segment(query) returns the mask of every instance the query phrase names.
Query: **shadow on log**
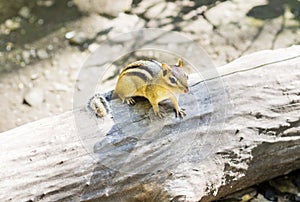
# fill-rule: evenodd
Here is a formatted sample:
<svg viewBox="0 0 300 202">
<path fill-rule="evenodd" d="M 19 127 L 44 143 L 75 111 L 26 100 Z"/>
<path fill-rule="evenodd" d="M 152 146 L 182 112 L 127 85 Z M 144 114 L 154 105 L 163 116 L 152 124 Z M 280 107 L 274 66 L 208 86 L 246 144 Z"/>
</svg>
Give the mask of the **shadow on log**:
<svg viewBox="0 0 300 202">
<path fill-rule="evenodd" d="M 186 109 L 187 115 L 183 120 L 176 119 L 169 101 L 163 102 L 160 107 L 167 113 L 163 120 L 153 115 L 150 104 L 143 99 L 139 99 L 134 107 L 123 104 L 118 100 L 108 100 L 107 104 L 110 108 L 107 115 L 98 119 L 83 108 L 57 116 L 40 120 L 0 134 L 0 157 L 1 161 L 0 178 L 0 201 L 211 201 L 246 187 L 300 168 L 300 47 L 296 46 L 290 48 L 271 51 L 264 51 L 245 56 L 227 65 L 218 68 L 225 88 L 221 89 L 215 78 L 209 78 L 204 81 L 199 79 L 192 84 L 190 93 L 180 97 L 181 106 Z"/>
</svg>

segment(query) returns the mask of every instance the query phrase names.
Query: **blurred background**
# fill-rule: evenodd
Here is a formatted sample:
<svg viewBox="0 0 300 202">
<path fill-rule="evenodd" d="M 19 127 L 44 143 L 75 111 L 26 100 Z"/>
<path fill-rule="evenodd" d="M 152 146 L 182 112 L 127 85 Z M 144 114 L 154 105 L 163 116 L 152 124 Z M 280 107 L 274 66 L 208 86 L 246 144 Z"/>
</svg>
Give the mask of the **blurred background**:
<svg viewBox="0 0 300 202">
<path fill-rule="evenodd" d="M 0 0 L 0 110 L 2 114 L 0 121 L 0 132 L 46 117 L 59 114 L 72 109 L 73 105 L 73 92 L 79 88 L 75 85 L 80 69 L 86 60 L 99 46 L 104 41 L 111 39 L 119 34 L 142 28 L 159 28 L 170 31 L 178 31 L 193 40 L 206 51 L 217 67 L 223 65 L 243 55 L 261 50 L 282 48 L 300 44 L 300 0 L 253 0 L 249 1 L 241 0 L 200 0 L 196 1 L 184 0 L 83 0 L 16 0 L 12 1 Z M 271 180 L 228 197 L 223 201 L 240 201 L 245 195 L 247 200 L 255 196 L 252 201 L 277 201 L 281 198 L 291 197 L 293 199 L 284 201 L 299 201 L 300 173 L 296 171 L 286 176 Z M 116 72 L 112 79 L 117 77 Z"/>
</svg>

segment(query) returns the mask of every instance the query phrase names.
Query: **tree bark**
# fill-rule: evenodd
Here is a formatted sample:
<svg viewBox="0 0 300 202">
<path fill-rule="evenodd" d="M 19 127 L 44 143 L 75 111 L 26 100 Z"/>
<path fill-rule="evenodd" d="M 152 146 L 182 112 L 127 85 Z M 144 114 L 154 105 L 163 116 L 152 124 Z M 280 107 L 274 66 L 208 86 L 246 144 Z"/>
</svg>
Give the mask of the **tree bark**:
<svg viewBox="0 0 300 202">
<path fill-rule="evenodd" d="M 107 100 L 109 108 L 108 115 L 98 119 L 83 107 L 60 115 L 39 120 L 0 134 L 0 157 L 1 161 L 0 178 L 0 201 L 211 201 L 241 189 L 300 168 L 300 46 L 295 46 L 290 48 L 271 51 L 263 51 L 243 57 L 218 69 L 222 78 L 198 79 L 191 84 L 190 93 L 180 96 L 179 104 L 186 109 L 187 116 L 182 119 L 175 118 L 170 101 L 163 102 L 160 107 L 165 113 L 165 117 L 161 119 L 155 116 L 148 101 L 139 97 L 134 107 L 123 104 L 119 99 Z"/>
</svg>

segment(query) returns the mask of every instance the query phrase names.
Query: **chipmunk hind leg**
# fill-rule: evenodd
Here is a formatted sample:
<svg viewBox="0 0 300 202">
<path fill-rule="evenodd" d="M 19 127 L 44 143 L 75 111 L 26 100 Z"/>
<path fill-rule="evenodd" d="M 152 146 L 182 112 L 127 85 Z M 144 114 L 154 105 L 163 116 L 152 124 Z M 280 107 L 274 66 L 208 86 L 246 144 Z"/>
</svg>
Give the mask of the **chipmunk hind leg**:
<svg viewBox="0 0 300 202">
<path fill-rule="evenodd" d="M 132 96 L 135 96 L 136 88 L 135 83 L 129 78 L 125 76 L 126 77 L 124 77 L 118 81 L 115 91 L 115 92 L 121 99 L 124 104 L 125 100 L 127 104 L 134 104 L 135 102 Z"/>
</svg>

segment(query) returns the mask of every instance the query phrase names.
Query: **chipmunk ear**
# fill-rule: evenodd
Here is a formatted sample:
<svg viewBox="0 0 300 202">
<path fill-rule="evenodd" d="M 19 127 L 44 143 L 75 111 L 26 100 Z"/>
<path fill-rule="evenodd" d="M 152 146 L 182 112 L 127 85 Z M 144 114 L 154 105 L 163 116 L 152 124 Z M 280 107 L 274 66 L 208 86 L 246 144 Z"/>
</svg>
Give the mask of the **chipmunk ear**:
<svg viewBox="0 0 300 202">
<path fill-rule="evenodd" d="M 177 62 L 176 66 L 181 67 L 183 67 L 183 62 L 181 58 L 179 58 Z"/>
<path fill-rule="evenodd" d="M 165 63 L 162 63 L 162 66 L 163 76 L 166 76 L 170 69 L 170 66 Z"/>
</svg>

